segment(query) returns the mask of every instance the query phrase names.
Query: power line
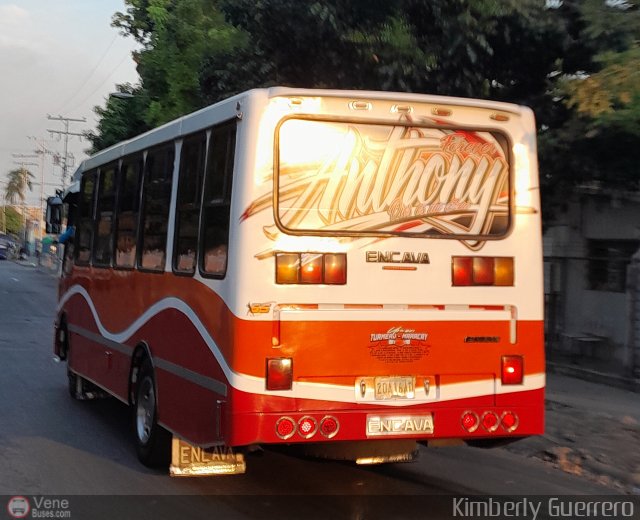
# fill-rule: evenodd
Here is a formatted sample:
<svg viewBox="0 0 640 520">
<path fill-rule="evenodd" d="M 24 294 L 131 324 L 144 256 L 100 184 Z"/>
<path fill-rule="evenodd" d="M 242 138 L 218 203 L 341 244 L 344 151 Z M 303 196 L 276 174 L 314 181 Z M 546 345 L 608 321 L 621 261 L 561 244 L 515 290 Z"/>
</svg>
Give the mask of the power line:
<svg viewBox="0 0 640 520">
<path fill-rule="evenodd" d="M 67 108 L 67 106 L 80 92 L 86 85 L 101 64 L 116 40 L 119 34 L 115 34 L 112 40 L 94 67 L 84 80 L 78 89 L 74 93 L 74 94 L 67 99 L 59 111 L 62 111 Z"/>
<path fill-rule="evenodd" d="M 127 53 L 123 58 L 116 66 L 111 72 L 98 86 L 98 87 L 85 97 L 81 102 L 77 103 L 76 108 L 83 104 L 91 97 L 95 94 L 102 88 L 104 84 L 108 82 L 115 73 L 120 67 L 130 56 Z"/>
</svg>

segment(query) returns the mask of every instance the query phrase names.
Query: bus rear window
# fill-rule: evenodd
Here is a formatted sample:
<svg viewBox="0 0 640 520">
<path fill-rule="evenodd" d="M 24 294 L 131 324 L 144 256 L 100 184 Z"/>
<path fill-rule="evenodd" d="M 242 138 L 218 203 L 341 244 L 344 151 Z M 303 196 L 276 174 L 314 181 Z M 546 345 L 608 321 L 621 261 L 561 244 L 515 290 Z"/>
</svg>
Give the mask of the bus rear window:
<svg viewBox="0 0 640 520">
<path fill-rule="evenodd" d="M 389 234 L 411 236 L 500 238 L 508 232 L 510 218 L 510 186 L 508 140 L 500 132 L 418 126 L 339 122 L 315 119 L 291 118 L 284 121 L 277 131 L 278 144 L 276 186 L 276 213 L 281 229 L 294 234 L 370 235 Z"/>
</svg>

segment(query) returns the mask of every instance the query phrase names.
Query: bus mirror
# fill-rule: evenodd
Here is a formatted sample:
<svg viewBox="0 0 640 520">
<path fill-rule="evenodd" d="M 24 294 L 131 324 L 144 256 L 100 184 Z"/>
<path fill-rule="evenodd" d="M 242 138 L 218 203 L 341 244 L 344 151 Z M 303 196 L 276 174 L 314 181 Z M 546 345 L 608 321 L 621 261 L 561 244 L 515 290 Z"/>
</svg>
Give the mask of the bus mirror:
<svg viewBox="0 0 640 520">
<path fill-rule="evenodd" d="M 57 234 L 61 233 L 63 203 L 60 197 L 56 196 L 46 198 L 47 202 L 45 219 L 46 225 L 46 233 Z"/>
</svg>

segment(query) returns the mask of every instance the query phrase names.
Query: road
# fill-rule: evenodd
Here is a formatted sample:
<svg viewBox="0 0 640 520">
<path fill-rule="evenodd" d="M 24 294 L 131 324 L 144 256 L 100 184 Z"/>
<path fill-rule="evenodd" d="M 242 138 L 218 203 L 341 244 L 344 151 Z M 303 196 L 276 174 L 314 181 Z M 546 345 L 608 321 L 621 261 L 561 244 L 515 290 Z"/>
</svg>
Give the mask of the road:
<svg viewBox="0 0 640 520">
<path fill-rule="evenodd" d="M 104 507 L 124 518 L 147 518 L 145 512 L 154 510 L 153 518 L 206 518 L 236 518 L 423 518 L 428 503 L 424 497 L 447 494 L 490 494 L 529 495 L 606 494 L 612 491 L 585 479 L 566 474 L 540 461 L 506 450 L 483 450 L 468 448 L 422 449 L 419 462 L 375 467 L 361 467 L 343 463 L 308 460 L 270 450 L 247 459 L 247 474 L 212 478 L 175 479 L 141 466 L 136 459 L 129 429 L 129 410 L 115 399 L 82 402 L 72 400 L 67 394 L 66 365 L 52 360 L 52 326 L 56 301 L 56 280 L 51 276 L 32 268 L 5 261 L 0 263 L 0 352 L 2 359 L 0 386 L 0 495 L 36 495 L 69 496 L 77 505 L 73 518 L 84 518 L 88 507 Z M 129 495 L 130 499 L 102 500 L 92 495 Z M 168 504 L 162 496 L 174 496 Z"/>
</svg>

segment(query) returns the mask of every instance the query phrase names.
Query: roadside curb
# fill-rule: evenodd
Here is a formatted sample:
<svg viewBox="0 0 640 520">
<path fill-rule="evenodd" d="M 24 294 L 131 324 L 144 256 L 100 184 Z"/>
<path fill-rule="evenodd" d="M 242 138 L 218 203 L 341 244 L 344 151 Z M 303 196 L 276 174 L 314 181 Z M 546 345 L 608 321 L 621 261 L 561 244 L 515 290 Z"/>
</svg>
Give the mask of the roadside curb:
<svg viewBox="0 0 640 520">
<path fill-rule="evenodd" d="M 602 372 L 596 370 L 570 365 L 547 361 L 546 365 L 549 372 L 555 373 L 589 381 L 595 383 L 611 386 L 638 393 L 640 393 L 640 380 Z"/>
</svg>

